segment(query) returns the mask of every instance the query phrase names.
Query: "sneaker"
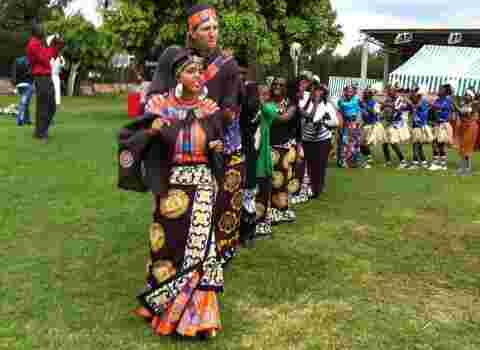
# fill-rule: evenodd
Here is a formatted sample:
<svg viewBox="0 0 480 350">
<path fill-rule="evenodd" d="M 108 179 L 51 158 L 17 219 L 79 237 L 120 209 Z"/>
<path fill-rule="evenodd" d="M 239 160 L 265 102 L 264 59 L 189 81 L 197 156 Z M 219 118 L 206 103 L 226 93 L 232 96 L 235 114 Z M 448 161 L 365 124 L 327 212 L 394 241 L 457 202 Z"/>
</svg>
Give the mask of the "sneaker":
<svg viewBox="0 0 480 350">
<path fill-rule="evenodd" d="M 409 165 L 407 161 L 403 160 L 404 161 L 401 161 L 398 167 L 398 169 L 404 169 L 408 168 Z"/>
<path fill-rule="evenodd" d="M 424 169 L 428 169 L 430 166 L 430 165 L 428 161 L 424 161 L 421 163 L 421 167 L 426 168 Z"/>
<path fill-rule="evenodd" d="M 419 163 L 417 162 L 412 162 L 414 163 L 410 164 L 410 166 L 405 169 L 411 170 L 415 170 L 419 168 Z"/>
<path fill-rule="evenodd" d="M 429 166 L 428 170 L 433 171 L 443 170 L 443 166 L 440 165 L 435 163 L 432 163 L 430 167 Z"/>
<path fill-rule="evenodd" d="M 370 169 L 373 167 L 371 165 L 367 163 L 368 164 L 363 165 L 362 168 L 365 169 Z"/>
</svg>

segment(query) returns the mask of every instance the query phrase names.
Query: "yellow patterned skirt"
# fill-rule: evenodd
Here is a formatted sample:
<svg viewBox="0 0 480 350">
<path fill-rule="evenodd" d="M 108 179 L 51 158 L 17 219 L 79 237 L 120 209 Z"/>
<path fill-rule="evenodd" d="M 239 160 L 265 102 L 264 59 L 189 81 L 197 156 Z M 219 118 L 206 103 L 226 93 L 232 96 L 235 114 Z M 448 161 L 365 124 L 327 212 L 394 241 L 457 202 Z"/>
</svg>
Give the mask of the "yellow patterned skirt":
<svg viewBox="0 0 480 350">
<path fill-rule="evenodd" d="M 160 335 L 167 335 L 175 333 L 186 336 L 214 333 L 221 329 L 220 314 L 217 294 L 223 290 L 223 269 L 216 245 L 215 232 L 213 228 L 213 209 L 216 197 L 216 184 L 209 168 L 203 165 L 173 167 L 169 182 L 168 194 L 155 197 L 156 208 L 154 214 L 154 221 L 150 228 L 149 236 L 150 244 L 150 257 L 147 267 L 147 290 L 137 297 L 142 305 L 137 314 L 149 320 L 154 333 Z"/>
</svg>

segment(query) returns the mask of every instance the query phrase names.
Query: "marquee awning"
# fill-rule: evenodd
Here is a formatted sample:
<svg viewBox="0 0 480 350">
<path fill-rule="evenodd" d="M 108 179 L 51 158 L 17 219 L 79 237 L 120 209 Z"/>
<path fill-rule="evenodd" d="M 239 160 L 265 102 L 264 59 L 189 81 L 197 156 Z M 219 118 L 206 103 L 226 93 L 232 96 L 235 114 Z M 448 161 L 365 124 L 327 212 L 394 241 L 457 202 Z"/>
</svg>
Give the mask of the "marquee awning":
<svg viewBox="0 0 480 350">
<path fill-rule="evenodd" d="M 436 92 L 441 84 L 451 83 L 457 95 L 463 95 L 466 88 L 473 87 L 477 90 L 480 88 L 480 48 L 453 46 L 424 45 L 416 54 L 390 74 L 389 79 L 391 83 L 399 83 L 402 88 L 411 88 L 417 85 L 423 85 L 431 92 Z"/>
</svg>

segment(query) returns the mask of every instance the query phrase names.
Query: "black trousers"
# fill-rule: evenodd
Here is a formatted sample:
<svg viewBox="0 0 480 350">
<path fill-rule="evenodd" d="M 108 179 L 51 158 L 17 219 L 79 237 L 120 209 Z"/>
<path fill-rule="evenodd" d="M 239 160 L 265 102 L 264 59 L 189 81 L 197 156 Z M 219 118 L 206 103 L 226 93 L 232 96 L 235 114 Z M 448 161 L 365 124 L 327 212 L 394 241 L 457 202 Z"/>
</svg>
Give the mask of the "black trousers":
<svg viewBox="0 0 480 350">
<path fill-rule="evenodd" d="M 362 155 L 366 156 L 368 156 L 366 157 L 371 156 L 371 151 L 369 146 L 367 145 L 361 145 L 361 147 L 360 147 Z"/>
<path fill-rule="evenodd" d="M 415 143 L 411 146 L 413 146 L 413 160 L 416 161 L 420 162 L 424 162 L 426 159 L 423 149 L 423 144 L 421 143 Z"/>
<path fill-rule="evenodd" d="M 35 82 L 37 101 L 36 102 L 36 119 L 34 137 L 41 138 L 46 138 L 48 135 L 48 129 L 50 125 L 52 119 L 56 111 L 55 94 L 53 83 L 50 76 L 37 76 L 33 78 Z"/>
<path fill-rule="evenodd" d="M 386 143 L 382 145 L 382 147 L 386 163 L 391 161 L 391 157 L 389 147 L 391 147 L 397 156 L 400 162 L 404 160 L 404 157 L 400 148 L 398 144 L 390 144 Z"/>
<path fill-rule="evenodd" d="M 318 197 L 319 194 L 323 192 L 325 184 L 326 171 L 328 163 L 328 159 L 331 148 L 331 139 L 317 142 L 302 142 L 303 146 L 306 164 L 306 168 L 308 169 L 310 178 L 313 195 L 314 197 Z"/>
<path fill-rule="evenodd" d="M 439 142 L 435 140 L 432 145 L 433 151 L 433 156 L 436 157 L 440 156 L 441 157 L 445 157 L 446 155 L 446 144 L 444 143 L 439 143 Z"/>
</svg>

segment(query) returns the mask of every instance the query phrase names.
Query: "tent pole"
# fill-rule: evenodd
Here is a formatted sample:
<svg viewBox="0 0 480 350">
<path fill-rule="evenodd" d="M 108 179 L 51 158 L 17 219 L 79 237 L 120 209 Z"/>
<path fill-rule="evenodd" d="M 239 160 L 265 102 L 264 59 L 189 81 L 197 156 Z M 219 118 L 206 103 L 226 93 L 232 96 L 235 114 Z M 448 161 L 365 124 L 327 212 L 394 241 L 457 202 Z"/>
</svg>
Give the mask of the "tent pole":
<svg viewBox="0 0 480 350">
<path fill-rule="evenodd" d="M 389 53 L 386 51 L 383 52 L 384 60 L 384 73 L 383 75 L 384 85 L 385 87 L 388 83 L 389 79 L 390 62 L 389 64 Z"/>
<path fill-rule="evenodd" d="M 368 38 L 364 41 L 362 49 L 361 66 L 361 79 L 367 79 L 368 69 L 368 57 L 369 51 L 368 53 L 369 43 Z"/>
</svg>

